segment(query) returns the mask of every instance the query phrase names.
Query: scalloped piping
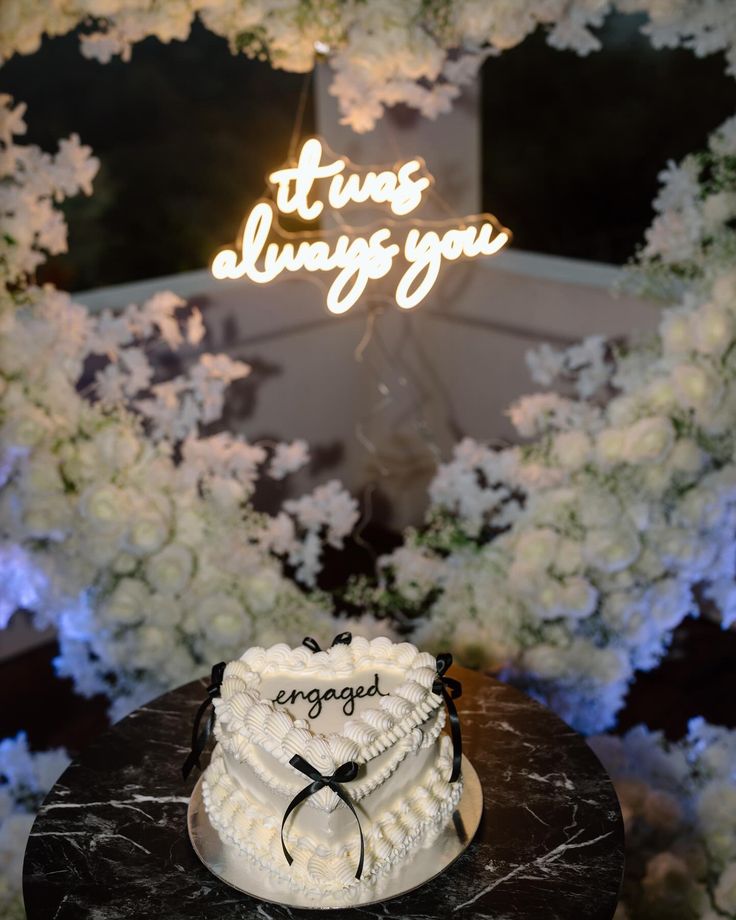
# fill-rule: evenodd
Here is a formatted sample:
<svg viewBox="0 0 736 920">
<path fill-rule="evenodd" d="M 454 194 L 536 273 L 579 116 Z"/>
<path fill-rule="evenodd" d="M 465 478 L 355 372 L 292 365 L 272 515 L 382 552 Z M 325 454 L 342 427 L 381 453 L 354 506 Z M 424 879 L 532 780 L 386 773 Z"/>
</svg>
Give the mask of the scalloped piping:
<svg viewBox="0 0 736 920">
<path fill-rule="evenodd" d="M 366 847 L 366 867 L 361 881 L 354 879 L 353 857 L 345 846 L 335 853 L 329 853 L 326 847 L 303 835 L 289 843 L 296 860 L 290 870 L 280 868 L 281 848 L 275 846 L 278 838 L 275 829 L 272 835 L 268 835 L 268 824 L 274 819 L 259 806 L 248 800 L 247 793 L 235 785 L 226 772 L 221 752 L 217 748 L 204 775 L 203 798 L 209 818 L 221 837 L 236 846 L 250 859 L 296 888 L 315 894 L 352 887 L 372 881 L 399 862 L 422 837 L 453 811 L 462 793 L 462 780 L 452 785 L 442 778 L 442 773 L 448 776 L 452 765 L 448 738 L 443 738 L 437 763 L 429 772 L 429 777 L 395 808 L 389 809 L 367 829 L 363 828 Z M 253 846 L 255 836 L 248 832 L 253 828 L 261 832 L 266 828 L 266 839 L 275 845 L 271 848 Z M 421 798 L 430 800 L 436 807 L 432 814 L 422 818 L 416 816 Z M 246 815 L 246 831 L 238 833 L 232 824 L 240 812 Z M 407 816 L 414 816 L 413 825 L 407 826 Z M 387 828 L 396 839 L 392 841 L 387 834 Z M 222 820 L 223 812 L 228 812 L 228 819 Z M 247 824 L 247 812 L 253 815 Z"/>
<path fill-rule="evenodd" d="M 267 649 L 256 647 L 247 650 L 240 659 L 227 665 L 220 698 L 214 701 L 219 721 L 233 733 L 244 733 L 283 763 L 288 763 L 292 754 L 284 750 L 281 741 L 294 726 L 305 729 L 313 739 L 320 739 L 332 750 L 337 744 L 358 746 L 358 753 L 351 758 L 364 763 L 381 753 L 422 723 L 442 704 L 442 697 L 433 693 L 431 687 L 436 675 L 436 659 L 427 653 L 422 653 L 410 643 L 393 643 L 383 636 L 369 641 L 356 636 L 348 646 L 340 645 L 315 653 L 303 646 L 293 649 L 282 643 Z M 262 677 L 286 672 L 299 676 L 313 676 L 322 678 L 347 677 L 364 666 L 377 666 L 383 664 L 405 672 L 405 681 L 381 700 L 378 716 L 371 715 L 372 719 L 394 720 L 394 725 L 381 731 L 365 720 L 370 710 L 344 723 L 357 738 L 338 733 L 329 736 L 313 731 L 306 720 L 293 720 L 284 709 L 277 709 L 271 701 L 261 699 L 258 691 Z M 410 710 L 396 720 L 389 710 L 401 712 L 409 704 Z M 252 713 L 254 717 L 246 726 L 247 716 Z M 363 743 L 360 739 L 361 733 L 369 739 Z M 404 694 L 416 697 L 411 703 Z"/>
<path fill-rule="evenodd" d="M 248 756 L 248 751 L 253 748 L 264 748 L 239 734 L 216 728 L 216 736 L 223 749 L 240 763 L 246 763 L 260 780 L 277 792 L 292 798 L 304 785 L 297 777 L 302 775 L 294 771 L 295 781 L 291 785 L 276 777 L 261 761 Z M 376 774 L 351 784 L 351 795 L 354 801 L 360 800 L 374 791 L 395 773 L 408 754 L 420 749 L 425 749 L 437 740 L 443 729 L 446 719 L 444 710 L 438 710 L 434 717 L 434 724 L 427 730 L 418 728 L 413 730 L 421 732 L 422 738 L 419 743 L 396 748 L 396 755 Z M 313 796 L 305 803 L 321 810 L 326 810 Z M 407 734 L 402 741 L 412 737 Z M 332 806 L 337 806 L 336 796 Z"/>
</svg>

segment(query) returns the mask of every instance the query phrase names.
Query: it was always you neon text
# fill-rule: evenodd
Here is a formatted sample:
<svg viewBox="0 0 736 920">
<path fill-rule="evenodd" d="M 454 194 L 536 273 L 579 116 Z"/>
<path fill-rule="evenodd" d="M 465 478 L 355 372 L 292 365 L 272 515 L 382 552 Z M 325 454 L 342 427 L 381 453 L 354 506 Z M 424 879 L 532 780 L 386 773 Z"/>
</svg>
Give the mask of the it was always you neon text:
<svg viewBox="0 0 736 920">
<path fill-rule="evenodd" d="M 245 220 L 236 248 L 222 248 L 212 261 L 212 273 L 218 280 L 247 278 L 256 283 L 268 283 L 288 272 L 324 273 L 331 276 L 326 298 L 327 309 L 334 314 L 344 314 L 353 307 L 372 282 L 386 277 L 397 265 L 401 274 L 393 294 L 396 304 L 405 311 L 415 308 L 426 298 L 439 276 L 443 263 L 494 255 L 508 243 L 512 234 L 489 213 L 452 221 L 428 222 L 401 219 L 417 211 L 432 180 L 421 160 L 415 159 L 378 171 L 355 167 L 344 157 L 325 161 L 325 150 L 320 139 L 310 138 L 303 144 L 296 162 L 271 173 L 268 179 L 274 199 L 257 201 Z M 392 216 L 376 228 L 344 228 L 334 233 L 315 231 L 300 233 L 288 233 L 279 225 L 279 215 L 289 215 L 312 222 L 323 214 L 326 203 L 335 213 L 352 203 L 386 207 Z"/>
</svg>

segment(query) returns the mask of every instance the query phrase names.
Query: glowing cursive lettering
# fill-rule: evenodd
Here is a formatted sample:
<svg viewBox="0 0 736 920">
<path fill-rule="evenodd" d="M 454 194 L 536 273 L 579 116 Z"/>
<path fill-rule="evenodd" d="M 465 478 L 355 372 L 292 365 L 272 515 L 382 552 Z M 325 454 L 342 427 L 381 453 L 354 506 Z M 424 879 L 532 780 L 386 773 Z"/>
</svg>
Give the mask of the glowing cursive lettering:
<svg viewBox="0 0 736 920">
<path fill-rule="evenodd" d="M 349 161 L 339 157 L 323 163 L 324 145 L 315 137 L 304 142 L 296 163 L 270 173 L 269 181 L 275 191 L 275 201 L 258 201 L 244 223 L 238 249 L 223 248 L 212 261 L 212 273 L 216 279 L 246 279 L 261 284 L 273 281 L 284 273 L 305 272 L 334 274 L 326 296 L 327 309 L 334 314 L 344 314 L 361 298 L 370 282 L 385 278 L 400 260 L 406 264 L 394 290 L 397 306 L 408 311 L 423 301 L 437 282 L 443 263 L 498 253 L 510 241 L 510 232 L 499 225 L 490 214 L 465 219 L 462 227 L 447 226 L 447 222 L 411 226 L 402 238 L 396 223 L 351 233 L 288 234 L 279 227 L 278 213 L 293 215 L 308 221 L 317 219 L 325 209 L 318 184 L 329 181 L 325 199 L 335 211 L 351 203 L 387 205 L 395 216 L 405 216 L 418 208 L 431 181 L 421 161 L 415 158 L 389 170 L 349 170 Z"/>
</svg>

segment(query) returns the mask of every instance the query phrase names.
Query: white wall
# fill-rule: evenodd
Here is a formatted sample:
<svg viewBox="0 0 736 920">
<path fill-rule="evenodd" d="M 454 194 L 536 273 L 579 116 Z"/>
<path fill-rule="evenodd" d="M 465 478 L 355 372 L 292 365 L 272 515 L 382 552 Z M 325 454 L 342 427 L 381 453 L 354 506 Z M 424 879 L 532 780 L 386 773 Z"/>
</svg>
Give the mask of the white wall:
<svg viewBox="0 0 736 920">
<path fill-rule="evenodd" d="M 514 436 L 504 411 L 513 399 L 531 389 L 523 355 L 536 341 L 571 342 L 590 333 L 622 335 L 654 326 L 658 312 L 650 303 L 629 297 L 615 298 L 608 290 L 617 273 L 608 267 L 510 251 L 488 261 L 448 266 L 435 294 L 410 314 L 388 308 L 374 319 L 374 335 L 359 363 L 354 354 L 367 329 L 368 311 L 358 308 L 339 318 L 326 313 L 321 289 L 307 281 L 293 279 L 263 287 L 247 281 L 215 282 L 206 271 L 77 295 L 77 299 L 92 309 L 120 306 L 166 287 L 202 305 L 211 335 L 207 348 L 223 350 L 269 370 L 257 389 L 251 413 L 237 426 L 250 438 L 305 438 L 318 448 L 342 445 L 341 455 L 317 477 L 340 476 L 356 493 L 372 478 L 397 501 L 391 523 L 398 527 L 421 516 L 424 486 L 437 452 L 446 457 L 458 433 L 486 439 L 502 439 Z"/>
</svg>

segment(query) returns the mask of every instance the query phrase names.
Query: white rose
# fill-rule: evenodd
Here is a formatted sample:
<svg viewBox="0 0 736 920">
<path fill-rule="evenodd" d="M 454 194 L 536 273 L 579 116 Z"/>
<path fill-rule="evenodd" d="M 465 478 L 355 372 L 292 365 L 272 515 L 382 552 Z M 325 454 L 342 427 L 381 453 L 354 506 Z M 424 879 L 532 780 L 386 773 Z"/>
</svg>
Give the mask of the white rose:
<svg viewBox="0 0 736 920">
<path fill-rule="evenodd" d="M 137 515 L 129 531 L 126 540 L 126 545 L 129 551 L 135 555 L 140 556 L 150 555 L 160 549 L 168 537 L 168 525 L 163 516 L 153 511 Z"/>
<path fill-rule="evenodd" d="M 5 445 L 17 447 L 32 447 L 38 444 L 50 428 L 50 422 L 47 416 L 40 409 L 28 403 L 19 410 L 8 417 L 3 427 L 1 440 Z"/>
<path fill-rule="evenodd" d="M 719 191 L 707 196 L 702 203 L 702 215 L 707 228 L 711 233 L 719 230 L 720 226 L 736 215 L 736 194 L 728 191 Z"/>
<path fill-rule="evenodd" d="M 672 383 L 668 378 L 660 377 L 650 383 L 646 388 L 644 392 L 646 401 L 649 407 L 656 411 L 664 413 L 671 411 L 678 403 L 678 398 Z"/>
<path fill-rule="evenodd" d="M 161 662 L 170 654 L 174 640 L 172 636 L 157 625 L 145 624 L 137 630 L 137 645 L 135 661 L 131 664 L 140 667 L 150 667 Z"/>
<path fill-rule="evenodd" d="M 246 491 L 242 484 L 229 477 L 216 476 L 212 478 L 209 484 L 209 493 L 217 505 L 222 509 L 227 511 L 236 507 L 246 499 Z"/>
<path fill-rule="evenodd" d="M 554 619 L 560 617 L 579 619 L 587 617 L 594 611 L 597 601 L 598 594 L 594 587 L 583 578 L 574 576 L 561 583 L 549 580 L 538 586 L 531 599 L 531 604 L 538 615 L 543 619 Z"/>
<path fill-rule="evenodd" d="M 100 460 L 96 449 L 92 443 L 87 441 L 83 441 L 77 444 L 67 444 L 62 450 L 64 474 L 73 482 L 80 482 L 92 480 L 100 474 Z"/>
<path fill-rule="evenodd" d="M 698 310 L 694 317 L 695 345 L 699 352 L 717 357 L 721 356 L 733 339 L 733 324 L 731 316 L 727 311 L 712 304 L 706 304 Z"/>
<path fill-rule="evenodd" d="M 634 530 L 630 528 L 618 527 L 619 528 L 596 529 L 590 530 L 586 536 L 584 548 L 584 555 L 588 563 L 594 567 L 610 573 L 619 572 L 628 567 L 638 556 L 641 548 L 641 544 Z"/>
<path fill-rule="evenodd" d="M 118 554 L 112 564 L 113 571 L 117 574 L 125 575 L 133 572 L 138 564 L 138 560 L 128 553 L 124 552 Z"/>
<path fill-rule="evenodd" d="M 618 396 L 610 401 L 607 407 L 607 414 L 611 427 L 618 428 L 624 427 L 632 423 L 636 418 L 639 412 L 639 403 L 637 399 L 632 396 Z"/>
<path fill-rule="evenodd" d="M 202 516 L 191 509 L 177 510 L 176 515 L 175 532 L 177 541 L 191 547 L 195 547 L 203 542 L 205 536 L 206 524 Z"/>
<path fill-rule="evenodd" d="M 160 665 L 162 673 L 169 685 L 176 686 L 196 677 L 203 670 L 196 663 L 187 649 L 181 646 L 175 647 L 169 646 L 169 653 L 165 656 Z"/>
<path fill-rule="evenodd" d="M 722 397 L 723 388 L 721 383 L 713 374 L 694 364 L 681 364 L 674 368 L 672 375 L 672 379 L 675 390 L 681 400 L 687 407 L 697 410 L 713 409 Z"/>
<path fill-rule="evenodd" d="M 94 529 L 104 533 L 120 532 L 126 524 L 130 508 L 129 496 L 122 490 L 110 484 L 89 486 L 80 497 L 80 510 L 82 514 L 90 523 Z"/>
<path fill-rule="evenodd" d="M 624 429 L 612 428 L 608 428 L 601 431 L 598 435 L 596 443 L 596 454 L 600 463 L 605 466 L 611 466 L 623 461 L 626 453 L 626 432 Z"/>
<path fill-rule="evenodd" d="M 73 524 L 73 517 L 70 503 L 66 497 L 61 495 L 38 495 L 35 500 L 28 503 L 23 520 L 28 533 L 39 538 L 63 534 L 71 529 Z"/>
<path fill-rule="evenodd" d="M 660 496 L 670 487 L 672 480 L 672 472 L 668 465 L 663 464 L 659 466 L 655 464 L 641 469 L 641 479 L 643 487 L 651 496 Z"/>
<path fill-rule="evenodd" d="M 107 599 L 103 602 L 101 610 L 104 618 L 115 623 L 128 625 L 144 619 L 150 613 L 149 606 L 150 596 L 145 584 L 137 579 L 126 577 L 121 580 Z"/>
<path fill-rule="evenodd" d="M 147 580 L 155 589 L 163 594 L 173 595 L 179 593 L 185 589 L 191 577 L 193 566 L 193 559 L 191 551 L 185 546 L 180 544 L 171 544 L 147 560 L 145 570 Z"/>
<path fill-rule="evenodd" d="M 627 460 L 631 463 L 659 463 L 668 454 L 674 442 L 675 434 L 672 424 L 669 419 L 662 417 L 650 417 L 641 419 L 628 429 L 625 439 L 625 452 Z"/>
<path fill-rule="evenodd" d="M 514 553 L 514 561 L 509 572 L 509 577 L 511 581 L 523 586 L 527 582 L 548 569 L 554 558 L 560 537 L 554 530 L 547 528 L 540 528 L 522 532 L 516 542 Z"/>
<path fill-rule="evenodd" d="M 57 460 L 52 454 L 45 452 L 33 456 L 24 468 L 23 483 L 24 490 L 43 493 L 63 491 L 64 484 L 61 477 Z"/>
<path fill-rule="evenodd" d="M 578 542 L 568 539 L 561 539 L 558 546 L 554 561 L 554 567 L 556 571 L 563 575 L 572 574 L 578 572 L 582 566 L 583 557 L 582 550 L 582 545 Z"/>
<path fill-rule="evenodd" d="M 594 612 L 598 601 L 598 592 L 588 581 L 583 578 L 575 576 L 565 580 L 561 586 L 561 600 L 565 615 L 577 619 L 586 618 Z"/>
<path fill-rule="evenodd" d="M 265 569 L 257 574 L 244 579 L 243 588 L 249 609 L 256 615 L 266 614 L 273 609 L 280 590 L 283 584 L 282 578 L 272 569 Z"/>
<path fill-rule="evenodd" d="M 622 513 L 621 503 L 610 493 L 590 490 L 582 492 L 579 497 L 577 515 L 584 527 L 605 527 L 618 521 Z"/>
<path fill-rule="evenodd" d="M 553 679 L 561 677 L 567 672 L 567 662 L 564 650 L 552 645 L 541 643 L 525 651 L 523 657 L 524 669 L 541 678 Z"/>
<path fill-rule="evenodd" d="M 674 355 L 689 353 L 693 347 L 693 334 L 689 314 L 673 310 L 666 312 L 660 324 L 659 330 L 663 348 L 665 354 Z"/>
<path fill-rule="evenodd" d="M 135 434 L 127 428 L 116 425 L 109 425 L 96 434 L 94 440 L 94 445 L 100 459 L 110 469 L 122 469 L 132 466 L 139 457 L 141 450 L 141 445 Z"/>
<path fill-rule="evenodd" d="M 245 647 L 252 633 L 252 622 L 242 605 L 232 596 L 222 593 L 218 593 L 205 598 L 197 607 L 196 616 L 207 638 L 216 644 L 222 646 L 232 646 L 234 654 L 238 652 L 241 647 Z"/>
<path fill-rule="evenodd" d="M 175 597 L 170 595 L 165 595 L 160 593 L 154 593 L 151 597 L 151 608 L 155 613 L 155 623 L 163 628 L 170 629 L 181 622 L 183 614 L 183 607 L 181 599 Z"/>
<path fill-rule="evenodd" d="M 574 471 L 579 469 L 587 463 L 591 452 L 591 444 L 587 435 L 580 431 L 570 431 L 561 433 L 555 437 L 553 445 L 553 455 L 557 463 L 566 470 Z"/>
<path fill-rule="evenodd" d="M 712 858 L 718 860 L 732 860 L 734 856 L 734 829 L 736 825 L 736 788 L 729 782 L 714 780 L 706 785 L 700 795 L 696 804 L 697 815 L 702 834 Z"/>
<path fill-rule="evenodd" d="M 692 439 L 682 438 L 676 442 L 668 460 L 668 464 L 673 472 L 688 474 L 697 474 L 703 466 L 704 460 L 703 452 L 697 444 Z"/>
</svg>

